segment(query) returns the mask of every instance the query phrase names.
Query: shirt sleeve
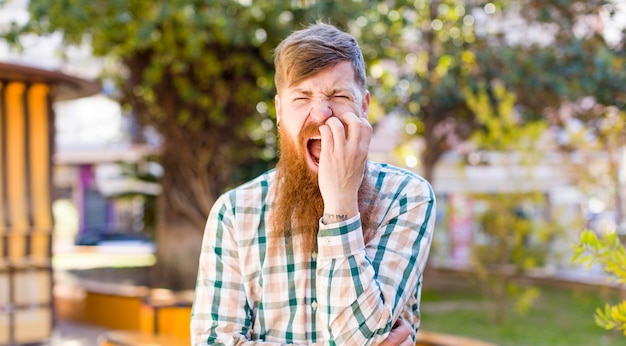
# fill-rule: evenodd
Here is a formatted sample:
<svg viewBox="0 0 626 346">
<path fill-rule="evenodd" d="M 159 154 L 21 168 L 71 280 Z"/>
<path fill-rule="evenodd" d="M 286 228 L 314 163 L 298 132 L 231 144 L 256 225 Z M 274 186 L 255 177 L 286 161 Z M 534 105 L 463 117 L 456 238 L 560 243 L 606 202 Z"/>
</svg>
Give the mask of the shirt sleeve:
<svg viewBox="0 0 626 346">
<path fill-rule="evenodd" d="M 217 200 L 210 213 L 205 228 L 199 261 L 199 267 L 192 310 L 190 327 L 191 337 L 191 344 L 195 346 L 206 345 L 236 345 L 240 346 L 251 345 L 283 346 L 286 344 L 250 340 L 251 331 L 254 317 L 254 311 L 247 301 L 238 251 L 238 247 L 234 232 L 235 228 L 232 204 L 226 194 Z"/>
<path fill-rule="evenodd" d="M 387 211 L 375 237 L 368 244 L 364 244 L 360 215 L 342 222 L 325 225 L 320 222 L 318 237 L 318 266 L 317 275 L 318 311 L 326 326 L 325 340 L 331 340 L 337 345 L 377 345 L 385 339 L 399 316 L 408 316 L 416 331 L 419 326 L 419 299 L 421 288 L 421 277 L 426 264 L 431 243 L 435 219 L 435 196 L 429 184 L 423 181 L 417 186 L 406 188 L 397 195 Z M 411 300 L 418 301 L 407 314 L 407 303 Z"/>
<path fill-rule="evenodd" d="M 245 334 L 249 323 L 246 319 L 246 312 L 243 305 L 246 300 L 243 292 L 239 266 L 232 236 L 232 218 L 224 198 L 220 198 L 213 207 L 208 218 L 204 233 L 199 262 L 199 267 L 191 318 L 191 333 L 192 345 L 234 344 L 235 339 Z M 227 343 L 226 337 L 230 339 Z"/>
</svg>

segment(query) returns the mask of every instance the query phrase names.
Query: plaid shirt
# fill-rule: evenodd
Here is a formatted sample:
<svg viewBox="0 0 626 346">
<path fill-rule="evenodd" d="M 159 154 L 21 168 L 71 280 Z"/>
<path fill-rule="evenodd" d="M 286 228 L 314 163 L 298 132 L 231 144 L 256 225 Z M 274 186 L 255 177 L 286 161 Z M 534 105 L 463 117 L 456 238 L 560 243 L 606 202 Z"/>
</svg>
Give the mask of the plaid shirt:
<svg viewBox="0 0 626 346">
<path fill-rule="evenodd" d="M 251 181 L 220 196 L 212 208 L 204 234 L 191 319 L 192 345 L 245 345 L 252 344 L 285 345 L 362 345 L 377 344 L 386 338 L 394 323 L 400 316 L 418 329 L 420 322 L 419 308 L 422 276 L 431 244 L 435 220 L 435 196 L 429 183 L 411 172 L 388 165 L 368 162 L 368 173 L 378 192 L 378 203 L 375 209 L 378 229 L 372 240 L 365 245 L 359 215 L 345 221 L 326 225 L 319 223 L 317 252 L 310 255 L 295 253 L 283 243 L 271 252 L 266 228 L 272 197 L 271 189 L 276 171 L 271 170 Z"/>
</svg>

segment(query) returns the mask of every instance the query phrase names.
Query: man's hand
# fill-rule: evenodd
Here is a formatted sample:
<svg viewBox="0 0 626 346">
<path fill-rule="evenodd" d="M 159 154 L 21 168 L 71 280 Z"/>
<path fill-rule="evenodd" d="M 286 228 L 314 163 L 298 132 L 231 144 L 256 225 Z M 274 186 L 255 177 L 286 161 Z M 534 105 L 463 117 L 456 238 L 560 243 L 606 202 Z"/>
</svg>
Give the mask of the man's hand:
<svg viewBox="0 0 626 346">
<path fill-rule="evenodd" d="M 365 117 L 359 117 L 351 111 L 343 114 L 328 118 L 325 124 L 320 127 L 322 149 L 321 150 L 318 176 L 320 191 L 324 200 L 324 214 L 345 216 L 345 220 L 354 216 L 358 213 L 358 191 L 362 181 L 373 129 Z"/>
<path fill-rule="evenodd" d="M 379 346 L 413 346 L 413 340 L 411 337 L 411 327 L 409 323 L 400 318 L 396 322 L 387 338 Z"/>
</svg>

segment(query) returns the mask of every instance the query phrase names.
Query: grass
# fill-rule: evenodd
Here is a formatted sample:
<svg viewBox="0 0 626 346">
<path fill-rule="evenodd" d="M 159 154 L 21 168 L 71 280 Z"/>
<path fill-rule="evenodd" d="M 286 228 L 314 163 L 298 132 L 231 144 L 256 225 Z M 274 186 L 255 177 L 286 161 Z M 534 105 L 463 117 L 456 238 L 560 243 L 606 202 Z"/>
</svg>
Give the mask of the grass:
<svg viewBox="0 0 626 346">
<path fill-rule="evenodd" d="M 538 299 L 524 316 L 515 313 L 512 305 L 508 307 L 504 323 L 497 325 L 491 322 L 493 302 L 485 301 L 482 296 L 476 279 L 470 275 L 429 270 L 425 273 L 421 312 L 423 330 L 468 337 L 491 342 L 500 346 L 609 346 L 626 345 L 626 337 L 619 333 L 608 332 L 595 325 L 593 318 L 596 308 L 603 307 L 605 303 L 615 304 L 626 297 L 626 292 L 621 296 L 615 289 L 575 285 L 568 287 L 549 285 L 537 285 L 541 292 Z M 112 256 L 108 255 L 106 261 L 95 261 L 103 258 L 92 253 L 81 260 L 78 255 L 59 256 L 57 264 L 68 264 L 67 268 L 56 268 L 66 270 L 69 275 L 88 280 L 101 280 L 109 282 L 143 285 L 149 280 L 148 271 L 150 264 L 144 266 L 143 260 L 133 262 L 133 267 L 118 267 L 113 265 Z M 119 255 L 120 259 L 128 260 L 126 256 Z M 87 257 L 92 260 L 85 261 Z"/>
<path fill-rule="evenodd" d="M 422 298 L 422 329 L 437 332 L 469 337 L 491 342 L 503 346 L 558 346 L 562 345 L 573 346 L 603 346 L 626 345 L 626 337 L 620 333 L 607 331 L 595 325 L 593 317 L 596 308 L 602 307 L 607 303 L 613 304 L 621 300 L 619 292 L 615 289 L 574 285 L 567 287 L 535 283 L 534 286 L 540 289 L 540 296 L 524 316 L 514 311 L 513 304 L 507 305 L 505 320 L 500 324 L 492 323 L 493 303 L 483 298 L 476 280 L 466 275 L 432 274 L 426 273 Z"/>
</svg>

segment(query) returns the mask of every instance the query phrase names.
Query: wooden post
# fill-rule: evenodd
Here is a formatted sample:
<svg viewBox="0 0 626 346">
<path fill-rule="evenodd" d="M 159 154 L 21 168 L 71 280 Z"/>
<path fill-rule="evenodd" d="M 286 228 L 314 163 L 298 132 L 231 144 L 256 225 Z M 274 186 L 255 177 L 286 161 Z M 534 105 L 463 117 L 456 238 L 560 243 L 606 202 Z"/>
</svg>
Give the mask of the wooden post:
<svg viewBox="0 0 626 346">
<path fill-rule="evenodd" d="M 52 102 L 57 97 L 69 98 L 87 96 L 95 93 L 99 88 L 84 81 L 58 73 L 21 66 L 0 63 L 0 346 L 26 345 L 44 342 L 50 338 L 53 326 L 52 284 L 52 238 L 53 220 L 51 204 L 51 189 L 52 155 L 54 147 L 54 128 Z"/>
</svg>

